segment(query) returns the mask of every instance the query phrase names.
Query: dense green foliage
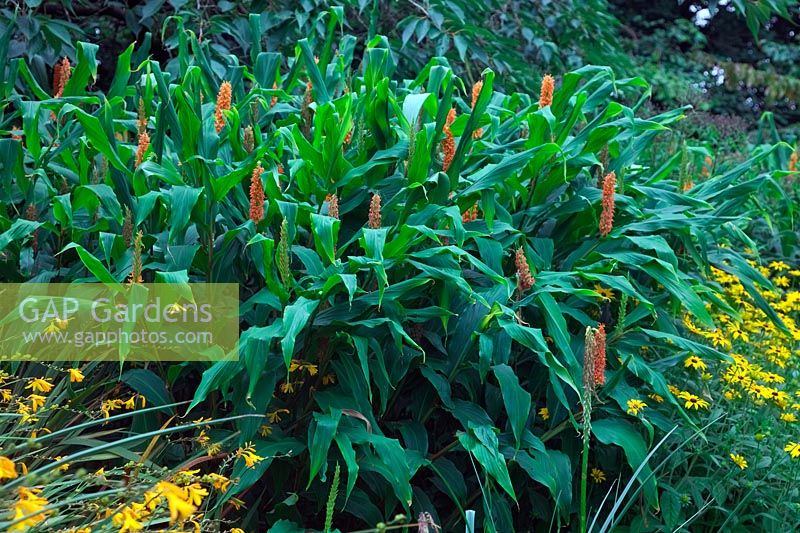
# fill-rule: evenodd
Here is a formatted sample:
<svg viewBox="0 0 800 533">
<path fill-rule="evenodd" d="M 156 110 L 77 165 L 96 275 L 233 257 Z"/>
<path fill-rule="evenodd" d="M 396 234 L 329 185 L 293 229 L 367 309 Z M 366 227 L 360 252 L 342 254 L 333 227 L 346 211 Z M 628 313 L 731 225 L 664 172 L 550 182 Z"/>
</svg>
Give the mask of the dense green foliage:
<svg viewBox="0 0 800 533">
<path fill-rule="evenodd" d="M 761 423 L 768 444 L 750 437 L 753 421 L 782 406 L 754 399 L 740 411 L 722 406 L 726 385 L 680 372 L 696 355 L 722 376 L 738 352 L 772 372 L 761 350 L 779 345 L 795 352 L 794 297 L 759 261 L 791 257 L 797 250 L 793 220 L 774 213 L 794 211 L 791 133 L 780 132 L 768 113 L 751 145 L 739 123 L 686 118 L 690 105 L 661 109 L 645 77 L 618 75 L 637 66 L 577 66 L 620 51 L 590 46 L 596 38 L 610 45 L 618 27 L 605 2 L 598 0 L 497 19 L 498 29 L 473 24 L 487 13 L 456 1 L 380 9 L 382 2 L 322 10 L 313 5 L 248 17 L 228 3 L 209 13 L 194 13 L 190 4 L 142 3 L 126 21 L 137 34 L 163 24 L 161 58 L 152 56 L 154 34 L 124 48 L 109 68 L 102 47 L 63 37 L 78 27 L 43 24 L 37 45 L 21 50 L 7 31 L 0 46 L 16 57 L 0 72 L 1 142 L 0 275 L 3 281 L 115 281 L 239 283 L 242 302 L 239 362 L 88 366 L 96 378 L 87 390 L 63 386 L 48 400 L 60 438 L 50 455 L 77 457 L 72 465 L 114 465 L 134 482 L 114 485 L 114 506 L 134 500 L 165 475 L 156 469 L 227 471 L 234 482 L 203 510 L 205 520 L 250 531 L 352 531 L 427 513 L 445 531 L 461 531 L 472 509 L 481 531 L 578 530 L 586 518 L 594 531 L 667 531 L 695 519 L 702 529 L 773 527 L 797 523 L 796 463 L 782 448 L 800 439 L 793 424 Z M 108 433 L 70 425 L 66 412 L 91 417 L 123 386 L 146 398 L 154 410 L 113 420 Z M 587 388 L 586 330 L 606 326 L 604 383 Z M 716 326 L 755 318 L 770 338 L 731 347 L 715 341 Z M 9 418 L 3 454 L 47 425 L 43 420 Z M 58 375 L 59 367 L 19 363 L 2 368 L 19 378 L 12 395 L 23 399 L 23 380 Z M 738 485 L 728 453 L 754 451 L 749 485 Z M 787 6 L 741 5 L 753 31 Z M 69 81 L 58 91 L 48 65 L 64 53 L 74 59 Z M 530 58 L 559 72 L 554 93 L 543 82 L 544 70 L 524 67 Z M 682 22 L 665 30 L 668 39 L 703 41 Z M 73 485 L 51 483 L 42 492 L 51 502 L 66 499 Z M 184 418 L 186 438 L 163 432 L 175 413 Z M 796 367 L 789 363 L 781 390 L 798 391 Z M 587 485 L 587 471 L 601 470 L 608 479 Z M 38 435 L 22 447 L 52 444 L 53 437 Z M 95 531 L 120 530 L 112 514 Z M 88 515 L 56 526 L 77 527 L 91 523 Z M 691 407 L 689 397 L 710 400 L 711 408 Z M 637 44 L 655 54 L 656 37 Z M 246 465 L 247 445 L 261 460 Z M 384 38 L 383 25 L 399 21 Z M 684 99 L 676 92 L 660 103 Z M 528 43 L 520 50 L 517 29 Z M 18 16 L 45 17 L 36 10 Z"/>
<path fill-rule="evenodd" d="M 202 40 L 210 40 L 209 61 L 220 75 L 230 54 L 253 61 L 255 48 L 292 54 L 294 43 L 304 37 L 323 39 L 333 24 L 345 24 L 348 32 L 365 42 L 377 35 L 386 35 L 399 59 L 400 77 L 412 79 L 432 57 L 447 57 L 457 75 L 473 83 L 487 66 L 498 74 L 497 85 L 507 90 L 534 91 L 542 72 L 567 72 L 587 64 L 613 65 L 617 73 L 645 77 L 654 88 L 654 100 L 670 108 L 689 103 L 716 114 L 739 114 L 752 124 L 762 110 L 778 111 L 780 120 L 796 121 L 796 23 L 800 11 L 795 0 L 744 1 L 608 0 L 572 0 L 533 2 L 529 0 L 435 0 L 399 2 L 385 0 L 229 1 L 190 2 L 185 0 L 107 0 L 101 3 L 82 1 L 28 1 L 0 10 L 0 27 L 11 31 L 10 57 L 25 57 L 42 78 L 59 56 L 75 57 L 75 41 L 101 43 L 100 86 L 105 89 L 117 57 L 135 39 L 141 60 L 149 53 L 164 61 L 177 58 L 182 28 L 190 30 Z"/>
</svg>

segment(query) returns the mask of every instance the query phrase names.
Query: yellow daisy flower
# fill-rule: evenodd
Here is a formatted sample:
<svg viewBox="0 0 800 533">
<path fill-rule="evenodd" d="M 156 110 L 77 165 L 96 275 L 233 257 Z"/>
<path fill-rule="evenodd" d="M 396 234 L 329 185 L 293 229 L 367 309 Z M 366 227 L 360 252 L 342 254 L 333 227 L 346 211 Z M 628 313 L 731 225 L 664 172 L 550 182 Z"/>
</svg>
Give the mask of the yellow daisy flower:
<svg viewBox="0 0 800 533">
<path fill-rule="evenodd" d="M 741 469 L 743 470 L 747 468 L 748 464 L 746 460 L 742 455 L 736 454 L 731 453 L 730 456 L 731 460 Z"/>
<path fill-rule="evenodd" d="M 629 399 L 627 402 L 627 413 L 634 416 L 638 415 L 640 411 L 647 407 L 646 403 L 640 400 L 636 399 Z"/>
<path fill-rule="evenodd" d="M 603 482 L 607 479 L 605 473 L 601 470 L 597 468 L 592 468 L 590 475 L 591 479 L 592 477 L 593 482 L 598 484 Z"/>
</svg>

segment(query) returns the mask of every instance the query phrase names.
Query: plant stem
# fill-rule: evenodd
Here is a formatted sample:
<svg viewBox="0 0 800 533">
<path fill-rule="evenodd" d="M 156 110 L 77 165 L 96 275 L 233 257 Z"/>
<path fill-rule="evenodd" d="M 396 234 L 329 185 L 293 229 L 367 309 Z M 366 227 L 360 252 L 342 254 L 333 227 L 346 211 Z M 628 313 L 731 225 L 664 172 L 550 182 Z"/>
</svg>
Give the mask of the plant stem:
<svg viewBox="0 0 800 533">
<path fill-rule="evenodd" d="M 580 504 L 580 533 L 586 533 L 587 515 L 587 492 L 588 464 L 590 443 L 591 427 L 591 398 L 589 394 L 585 394 L 586 397 L 583 402 L 584 406 L 583 443 L 581 473 Z"/>
</svg>

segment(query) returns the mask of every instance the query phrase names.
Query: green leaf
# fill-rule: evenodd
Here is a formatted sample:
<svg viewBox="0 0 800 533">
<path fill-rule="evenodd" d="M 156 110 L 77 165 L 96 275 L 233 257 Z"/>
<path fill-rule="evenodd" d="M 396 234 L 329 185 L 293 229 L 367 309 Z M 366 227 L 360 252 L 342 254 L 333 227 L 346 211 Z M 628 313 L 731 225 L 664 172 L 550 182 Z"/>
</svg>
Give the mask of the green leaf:
<svg viewBox="0 0 800 533">
<path fill-rule="evenodd" d="M 191 404 L 187 410 L 187 414 L 195 407 L 204 401 L 208 396 L 212 392 L 220 390 L 230 382 L 236 375 L 241 367 L 241 363 L 236 361 L 218 361 L 204 371 L 200 382 L 194 394 Z"/>
<path fill-rule="evenodd" d="M 563 453 L 553 450 L 545 450 L 544 452 L 538 451 L 530 453 L 524 452 L 515 452 L 514 461 L 518 463 L 528 475 L 532 479 L 547 487 L 563 519 L 567 519 L 571 513 L 572 491 L 572 476 L 570 458 Z"/>
<path fill-rule="evenodd" d="M 77 96 L 86 92 L 87 85 L 91 79 L 92 85 L 96 81 L 97 75 L 97 64 L 96 56 L 99 49 L 98 45 L 82 42 L 78 42 L 76 46 L 77 52 L 77 65 L 73 68 L 71 76 L 64 88 L 63 96 Z"/>
<path fill-rule="evenodd" d="M 124 290 L 123 286 L 114 278 L 102 263 L 102 262 L 80 245 L 73 242 L 64 247 L 61 253 L 65 252 L 71 249 L 76 249 L 80 259 L 84 265 L 89 271 L 99 282 L 104 283 L 120 292 Z"/>
<path fill-rule="evenodd" d="M 153 406 L 158 406 L 167 405 L 172 403 L 168 390 L 162 378 L 149 369 L 132 369 L 127 371 L 120 377 L 120 381 L 124 382 L 134 390 L 146 398 L 148 403 Z M 164 408 L 164 412 L 172 414 L 175 412 L 173 407 Z"/>
<path fill-rule="evenodd" d="M 320 256 L 326 258 L 329 263 L 334 263 L 337 242 L 340 223 L 339 219 L 315 213 L 311 215 L 312 231 L 315 246 Z"/>
<path fill-rule="evenodd" d="M 310 300 L 304 297 L 299 297 L 297 301 L 285 308 L 283 318 L 283 329 L 281 333 L 282 339 L 280 343 L 285 365 L 288 372 L 293 355 L 297 336 L 303 330 L 319 304 L 319 300 Z"/>
<path fill-rule="evenodd" d="M 169 232 L 169 241 L 172 243 L 181 243 L 184 232 L 191 220 L 191 213 L 200 196 L 202 189 L 185 186 L 178 186 L 170 189 L 169 194 L 170 203 Z"/>
<path fill-rule="evenodd" d="M 622 447 L 631 469 L 635 471 L 645 460 L 648 453 L 644 438 L 635 429 L 631 424 L 624 420 L 617 418 L 606 418 L 592 421 L 592 432 L 599 441 L 605 444 L 612 444 Z M 649 504 L 656 510 L 659 506 L 655 478 L 651 476 L 652 471 L 646 464 L 638 476 L 640 483 L 644 480 L 644 495 Z"/>
<path fill-rule="evenodd" d="M 65 104 L 62 109 L 62 114 L 74 113 L 76 117 L 83 127 L 86 135 L 93 146 L 117 169 L 132 179 L 132 172 L 123 162 L 109 139 L 108 133 L 104 133 L 105 131 L 98 118 L 85 112 L 71 104 Z M 110 132 L 112 139 L 114 132 Z"/>
<path fill-rule="evenodd" d="M 11 227 L 0 235 L 0 252 L 2 252 L 11 242 L 22 239 L 30 235 L 40 227 L 42 223 L 19 218 L 12 223 Z"/>
<path fill-rule="evenodd" d="M 504 457 L 500 453 L 498 447 L 498 440 L 493 428 L 489 426 L 478 426 L 470 422 L 468 432 L 458 432 L 458 439 L 462 446 L 475 457 L 478 462 L 487 472 L 509 495 L 516 502 L 516 495 L 510 479 Z"/>
<path fill-rule="evenodd" d="M 342 413 L 341 410 L 333 409 L 330 414 L 314 413 L 313 420 L 309 430 L 309 441 L 310 463 L 309 480 L 306 489 L 308 489 L 324 463 L 326 462 L 327 454 L 337 430 Z M 321 480 L 325 480 L 324 474 Z"/>
<path fill-rule="evenodd" d="M 522 436 L 526 426 L 531 406 L 531 395 L 520 386 L 519 380 L 512 368 L 504 364 L 492 366 L 492 369 L 499 383 L 504 404 L 515 439 L 517 449 L 520 448 Z"/>
<path fill-rule="evenodd" d="M 117 59 L 116 71 L 107 95 L 108 100 L 117 96 L 124 97 L 127 89 L 129 80 L 131 73 L 131 59 L 134 49 L 135 43 L 131 43 L 121 55 Z"/>
</svg>

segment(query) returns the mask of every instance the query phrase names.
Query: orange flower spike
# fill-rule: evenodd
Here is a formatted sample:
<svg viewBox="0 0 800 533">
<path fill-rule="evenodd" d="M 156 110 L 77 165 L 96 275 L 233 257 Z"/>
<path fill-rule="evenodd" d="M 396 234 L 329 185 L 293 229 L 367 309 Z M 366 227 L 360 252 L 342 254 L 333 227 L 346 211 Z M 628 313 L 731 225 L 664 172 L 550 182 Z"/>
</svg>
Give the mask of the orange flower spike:
<svg viewBox="0 0 800 533">
<path fill-rule="evenodd" d="M 595 353 L 594 362 L 594 381 L 595 387 L 605 385 L 606 349 L 606 337 L 605 326 L 602 322 L 597 329 L 594 340 Z"/>
<path fill-rule="evenodd" d="M 223 111 L 230 110 L 232 97 L 232 87 L 229 81 L 223 81 L 221 85 L 218 93 L 215 111 L 215 129 L 218 134 L 225 126 L 225 119 Z"/>
<path fill-rule="evenodd" d="M 602 209 L 600 217 L 599 228 L 601 236 L 605 237 L 610 233 L 613 227 L 613 222 L 615 206 L 615 195 L 616 177 L 615 172 L 612 171 L 604 177 L 602 189 Z"/>
<path fill-rule="evenodd" d="M 585 331 L 585 340 L 583 368 L 583 386 L 586 394 L 591 394 L 595 393 L 595 359 L 597 350 L 595 344 L 595 330 L 588 326 Z"/>
<path fill-rule="evenodd" d="M 472 92 L 471 108 L 474 109 L 483 86 L 483 81 L 479 80 L 473 85 Z M 473 139 L 478 139 L 482 136 L 483 132 L 483 128 L 479 127 L 474 130 L 472 134 Z"/>
<path fill-rule="evenodd" d="M 64 88 L 71 77 L 71 65 L 68 58 L 64 57 L 61 62 L 57 63 L 54 68 L 54 97 L 58 98 L 62 96 Z"/>
<path fill-rule="evenodd" d="M 445 138 L 441 143 L 443 154 L 443 170 L 446 172 L 452 163 L 456 149 L 456 145 L 454 137 L 450 128 L 456 117 L 456 111 L 453 107 L 449 112 L 443 130 L 445 134 Z"/>
<path fill-rule="evenodd" d="M 250 195 L 250 218 L 256 226 L 264 217 L 264 207 L 265 197 L 263 183 L 261 177 L 264 171 L 263 166 L 259 163 L 254 169 L 251 176 Z"/>
<path fill-rule="evenodd" d="M 64 57 L 62 61 L 58 63 L 54 66 L 54 98 L 60 98 L 63 94 L 64 89 L 71 76 L 71 66 L 68 58 Z M 51 120 L 56 120 L 56 113 L 51 111 Z"/>
<path fill-rule="evenodd" d="M 150 143 L 150 139 L 149 134 L 144 130 L 139 136 L 137 149 L 135 161 L 135 167 L 137 167 L 143 162 L 145 154 L 148 148 Z"/>
<path fill-rule="evenodd" d="M 61 62 L 59 61 L 54 65 L 53 70 L 53 94 L 55 98 L 59 94 L 59 90 L 63 87 L 62 77 L 63 75 Z"/>
<path fill-rule="evenodd" d="M 797 151 L 793 151 L 790 157 L 789 163 L 788 170 L 792 172 L 796 172 L 797 170 L 798 155 Z"/>
<path fill-rule="evenodd" d="M 552 105 L 555 80 L 551 75 L 548 74 L 543 77 L 541 85 L 540 94 L 539 109 Z"/>
<path fill-rule="evenodd" d="M 276 105 L 277 101 L 277 95 L 273 95 L 271 99 L 270 107 L 274 107 Z M 277 82 L 274 82 L 272 88 L 273 90 L 277 90 L 278 89 Z"/>
<path fill-rule="evenodd" d="M 474 109 L 483 86 L 483 81 L 479 80 L 473 85 L 472 90 L 471 108 Z"/>
</svg>

